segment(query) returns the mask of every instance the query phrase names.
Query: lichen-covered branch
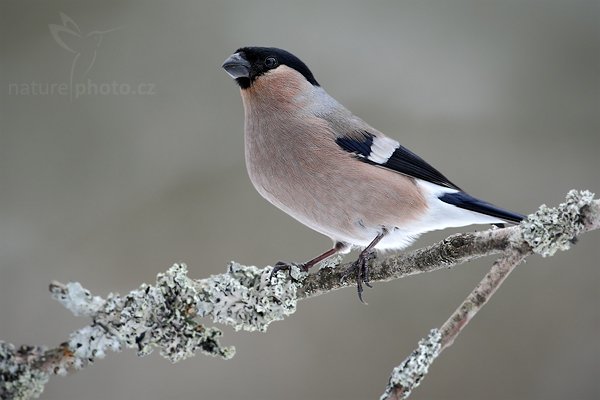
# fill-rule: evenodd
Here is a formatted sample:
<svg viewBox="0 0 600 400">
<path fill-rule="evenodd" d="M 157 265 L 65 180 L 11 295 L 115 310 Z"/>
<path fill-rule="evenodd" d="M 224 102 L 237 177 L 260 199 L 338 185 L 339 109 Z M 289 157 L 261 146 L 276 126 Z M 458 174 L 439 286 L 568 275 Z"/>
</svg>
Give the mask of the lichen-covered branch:
<svg viewBox="0 0 600 400">
<path fill-rule="evenodd" d="M 295 312 L 298 300 L 317 296 L 351 284 L 340 279 L 349 264 L 333 267 L 340 259 L 334 259 L 309 276 L 295 267 L 290 272 L 292 280 L 283 270 L 271 278 L 271 267 L 259 268 L 231 262 L 226 273 L 199 280 L 188 278 L 186 265 L 177 264 L 158 276 L 155 285 L 144 284 L 124 296 L 112 293 L 104 297 L 94 296 L 78 283 L 62 284 L 54 281 L 50 286 L 51 295 L 73 313 L 91 319 L 90 324 L 72 333 L 67 341 L 54 348 L 39 346 L 15 346 L 0 341 L 0 398 L 26 399 L 39 396 L 50 375 L 64 375 L 82 368 L 111 352 L 133 347 L 141 357 L 158 348 L 161 355 L 174 362 L 190 357 L 198 352 L 227 359 L 234 355 L 234 349 L 220 345 L 221 330 L 209 324 L 215 323 L 233 326 L 236 330 L 265 331 L 271 322 L 280 320 Z M 385 281 L 454 266 L 479 257 L 503 253 L 502 257 L 478 287 L 441 329 L 432 331 L 411 356 L 395 369 L 383 398 L 400 398 L 406 396 L 420 381 L 431 363 L 444 348 L 450 345 L 458 333 L 489 298 L 514 266 L 523 258 L 533 252 L 546 256 L 567 248 L 576 235 L 600 227 L 600 203 L 592 200 L 592 193 L 571 191 L 566 202 L 556 210 L 543 206 L 519 226 L 473 233 L 454 235 L 432 246 L 374 261 L 371 266 L 371 281 Z"/>
<path fill-rule="evenodd" d="M 124 296 L 112 293 L 104 298 L 94 296 L 78 283 L 65 284 L 54 282 L 50 284 L 51 295 L 75 315 L 91 318 L 90 324 L 70 334 L 69 340 L 55 348 L 49 349 L 42 346 L 23 346 L 16 348 L 11 344 L 0 341 L 0 399 L 26 399 L 39 396 L 50 375 L 66 375 L 104 357 L 108 350 L 119 351 L 125 348 L 134 348 L 141 357 L 158 348 L 162 356 L 174 362 L 193 356 L 198 351 L 208 355 L 229 359 L 235 354 L 235 348 L 222 346 L 219 341 L 221 330 L 204 322 L 203 317 L 219 323 L 231 325 L 236 329 L 265 331 L 270 322 L 282 319 L 295 311 L 298 282 L 288 280 L 286 276 L 275 277 L 269 284 L 270 268 L 245 267 L 231 262 L 227 273 L 196 281 L 187 277 L 187 266 L 177 263 L 165 273 L 159 274 L 155 285 L 144 284 Z"/>
<path fill-rule="evenodd" d="M 418 347 L 412 354 L 393 370 L 387 386 L 380 400 L 394 400 L 407 398 L 414 388 L 418 386 L 433 362 L 442 351 L 451 346 L 458 335 L 489 300 L 513 270 L 528 256 L 535 253 L 545 257 L 554 255 L 557 250 L 568 250 L 571 244 L 575 242 L 578 235 L 589 230 L 600 229 L 600 200 L 593 201 L 593 194 L 588 191 L 569 191 L 566 201 L 555 208 L 550 208 L 543 204 L 536 213 L 531 215 L 517 227 L 510 228 L 509 243 L 500 258 L 494 262 L 490 270 L 476 287 L 443 325 L 438 329 L 433 329 L 428 336 L 420 341 Z"/>
<path fill-rule="evenodd" d="M 370 264 L 370 275 L 371 281 L 381 282 L 388 281 L 426 272 L 449 268 L 478 258 L 503 252 L 511 245 L 509 239 L 516 227 L 493 229 L 480 232 L 455 234 L 435 244 L 409 252 L 392 255 L 384 259 L 378 259 Z M 336 268 L 321 268 L 317 273 L 309 275 L 303 280 L 302 285 L 298 290 L 298 298 L 311 298 L 344 287 L 353 285 L 352 281 L 342 280 L 343 272 L 352 264 L 348 263 Z"/>
</svg>

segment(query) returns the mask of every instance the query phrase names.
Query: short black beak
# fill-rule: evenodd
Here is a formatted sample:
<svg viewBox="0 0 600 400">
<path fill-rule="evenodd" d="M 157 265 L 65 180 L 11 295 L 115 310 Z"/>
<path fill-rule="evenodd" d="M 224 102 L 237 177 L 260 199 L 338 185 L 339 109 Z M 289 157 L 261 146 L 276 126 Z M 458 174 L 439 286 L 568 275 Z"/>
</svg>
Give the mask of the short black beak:
<svg viewBox="0 0 600 400">
<path fill-rule="evenodd" d="M 243 78 L 250 78 L 250 73 L 251 67 L 249 62 L 238 53 L 235 53 L 225 60 L 221 67 L 234 79 Z"/>
</svg>

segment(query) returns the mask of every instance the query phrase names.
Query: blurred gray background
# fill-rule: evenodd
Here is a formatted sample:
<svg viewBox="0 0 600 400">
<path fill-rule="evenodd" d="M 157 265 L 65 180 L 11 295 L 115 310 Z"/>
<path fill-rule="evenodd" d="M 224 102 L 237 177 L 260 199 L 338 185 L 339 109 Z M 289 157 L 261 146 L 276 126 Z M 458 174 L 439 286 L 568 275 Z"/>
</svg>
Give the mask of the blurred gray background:
<svg viewBox="0 0 600 400">
<path fill-rule="evenodd" d="M 1 82 L 0 149 L 0 339 L 16 343 L 57 345 L 87 320 L 75 318 L 50 298 L 46 288 L 51 280 L 78 281 L 95 293 L 127 292 L 179 261 L 187 262 L 194 278 L 223 272 L 228 260 L 265 266 L 278 260 L 302 261 L 329 247 L 329 240 L 295 222 L 260 198 L 247 179 L 243 157 L 243 110 L 237 87 L 220 68 L 221 62 L 239 46 L 255 44 L 287 48 L 305 60 L 327 91 L 368 122 L 414 150 L 471 193 L 525 214 L 543 204 L 556 205 L 572 187 L 600 192 L 598 149 L 600 144 L 600 6 L 598 1 L 481 1 L 295 2 L 21 1 L 0 1 Z M 382 391 L 390 372 L 430 329 L 440 325 L 487 271 L 493 259 L 485 259 L 456 268 L 379 285 L 365 293 L 369 306 L 359 304 L 354 290 L 344 290 L 301 303 L 297 313 L 264 334 L 226 331 L 223 343 L 237 346 L 238 354 L 231 362 L 201 356 L 173 365 L 156 354 L 141 360 L 131 351 L 114 354 L 71 377 L 51 379 L 42 399 L 376 399 Z M 453 346 L 436 363 L 413 399 L 600 399 L 600 310 L 599 233 L 584 235 L 572 251 L 547 259 L 532 257 L 517 270 Z M 426 234 L 415 246 L 423 246 L 452 232 Z M 72 83 L 83 92 L 73 96 L 56 88 Z M 66 27 L 58 30 L 60 41 L 51 34 L 50 24 Z"/>
</svg>

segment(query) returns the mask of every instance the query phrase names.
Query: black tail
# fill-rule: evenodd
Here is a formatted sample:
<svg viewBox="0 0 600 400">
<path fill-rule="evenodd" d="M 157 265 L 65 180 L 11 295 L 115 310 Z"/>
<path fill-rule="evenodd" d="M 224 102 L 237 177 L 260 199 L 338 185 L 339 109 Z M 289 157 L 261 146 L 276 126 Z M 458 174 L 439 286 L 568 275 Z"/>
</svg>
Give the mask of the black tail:
<svg viewBox="0 0 600 400">
<path fill-rule="evenodd" d="M 439 200 L 457 207 L 471 211 L 495 217 L 509 222 L 518 223 L 522 221 L 526 216 L 506 210 L 505 210 L 494 205 L 471 196 L 469 194 L 462 192 L 458 192 L 456 193 L 447 193 L 439 197 Z"/>
</svg>

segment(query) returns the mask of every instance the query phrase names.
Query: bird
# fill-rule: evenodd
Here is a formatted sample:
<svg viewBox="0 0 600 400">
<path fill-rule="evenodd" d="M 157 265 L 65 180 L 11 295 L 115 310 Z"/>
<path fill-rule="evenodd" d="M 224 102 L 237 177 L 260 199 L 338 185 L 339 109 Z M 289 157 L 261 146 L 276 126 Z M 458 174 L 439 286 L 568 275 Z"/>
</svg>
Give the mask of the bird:
<svg viewBox="0 0 600 400">
<path fill-rule="evenodd" d="M 419 156 L 356 116 L 324 90 L 306 64 L 293 54 L 280 48 L 251 46 L 238 48 L 221 66 L 239 86 L 245 114 L 244 125 L 245 159 L 247 171 L 252 184 L 262 197 L 301 223 L 333 240 L 333 248 L 299 265 L 304 271 L 335 254 L 345 254 L 354 248 L 361 249 L 358 259 L 343 273 L 343 279 L 355 275 L 359 300 L 363 302 L 363 284 L 369 287 L 369 261 L 380 251 L 403 250 L 425 232 L 475 224 L 518 224 L 525 216 L 501 208 L 468 194 Z M 272 272 L 290 268 L 292 264 L 279 261 Z"/>
</svg>

